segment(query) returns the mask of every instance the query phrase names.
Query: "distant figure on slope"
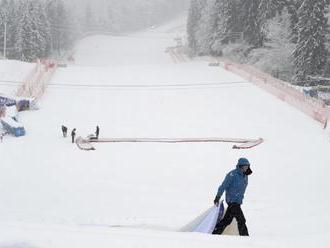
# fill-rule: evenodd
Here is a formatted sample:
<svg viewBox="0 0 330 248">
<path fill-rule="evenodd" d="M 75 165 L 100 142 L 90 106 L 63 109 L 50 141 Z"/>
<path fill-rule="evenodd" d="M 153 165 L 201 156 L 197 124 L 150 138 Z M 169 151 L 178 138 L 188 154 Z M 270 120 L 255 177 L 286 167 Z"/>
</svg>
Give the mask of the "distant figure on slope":
<svg viewBox="0 0 330 248">
<path fill-rule="evenodd" d="M 62 125 L 61 129 L 62 128 L 63 137 L 67 137 L 67 127 L 63 125 Z"/>
<path fill-rule="evenodd" d="M 327 129 L 328 123 L 328 119 L 327 119 L 324 124 L 324 129 Z"/>
<path fill-rule="evenodd" d="M 76 134 L 76 128 L 74 128 L 71 133 L 72 141 L 72 143 L 74 143 Z"/>
<path fill-rule="evenodd" d="M 0 133 L 0 141 L 2 144 L 3 141 L 4 133 Z"/>
<path fill-rule="evenodd" d="M 96 126 L 96 130 L 95 135 L 96 135 L 96 139 L 98 139 L 99 135 L 99 130 L 100 132 L 99 127 L 100 126 Z"/>
<path fill-rule="evenodd" d="M 73 54 L 68 57 L 68 61 L 74 63 L 75 60 Z"/>
<path fill-rule="evenodd" d="M 249 236 L 248 230 L 246 224 L 246 220 L 242 211 L 241 206 L 244 196 L 245 191 L 248 184 L 248 176 L 252 174 L 252 170 L 250 169 L 250 165 L 249 161 L 245 158 L 240 158 L 236 166 L 236 169 L 233 170 L 226 175 L 225 179 L 218 189 L 217 195 L 214 200 L 214 204 L 218 206 L 222 194 L 226 191 L 226 200 L 228 207 L 224 217 L 216 226 L 212 234 L 222 234 L 226 227 L 232 222 L 233 218 L 236 218 L 238 225 L 239 234 L 242 236 Z"/>
</svg>

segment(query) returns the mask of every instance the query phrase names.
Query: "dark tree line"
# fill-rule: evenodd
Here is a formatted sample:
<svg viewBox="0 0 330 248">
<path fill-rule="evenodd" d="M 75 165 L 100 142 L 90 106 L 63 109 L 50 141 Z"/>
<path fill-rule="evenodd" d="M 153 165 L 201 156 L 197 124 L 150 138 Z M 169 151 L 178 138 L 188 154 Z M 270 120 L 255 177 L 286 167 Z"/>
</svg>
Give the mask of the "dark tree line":
<svg viewBox="0 0 330 248">
<path fill-rule="evenodd" d="M 93 0 L 85 6 L 85 12 L 82 16 L 87 16 L 88 23 L 84 28 L 88 30 L 98 28 L 116 32 L 117 31 L 128 31 L 143 28 L 150 26 L 157 25 L 174 17 L 184 10 L 188 4 L 188 0 L 115 0 L 107 0 L 106 3 L 98 4 L 99 0 Z"/>
<path fill-rule="evenodd" d="M 173 18 L 185 8 L 187 0 L 107 0 L 109 1 L 94 0 L 89 2 L 76 0 L 0 0 L 0 54 L 10 59 L 16 59 L 24 61 L 34 61 L 39 58 L 57 57 L 61 57 L 67 53 L 72 47 L 75 41 L 93 32 L 108 33 L 114 33 L 130 31 L 157 25 L 162 22 Z M 5 45 L 7 54 L 3 54 Z"/>
<path fill-rule="evenodd" d="M 287 54 L 291 61 L 293 70 L 294 80 L 297 84 L 304 84 L 312 76 L 323 76 L 329 69 L 328 52 L 329 42 L 327 38 L 328 34 L 328 20 L 327 16 L 329 4 L 329 0 L 191 0 L 188 15 L 187 31 L 188 45 L 192 56 L 206 55 L 217 56 L 221 55 L 227 44 L 237 43 L 243 46 L 248 46 L 249 51 L 260 49 L 266 49 L 269 42 L 270 33 L 273 32 L 269 27 L 269 23 L 274 20 L 282 22 L 288 15 L 288 39 L 283 49 Z M 284 50 L 290 45 L 292 46 L 292 51 Z"/>
<path fill-rule="evenodd" d="M 51 0 L 47 1 L 39 0 L 0 0 L 0 47 L 3 48 L 6 40 L 6 58 L 17 59 L 24 61 L 34 61 L 38 58 L 45 58 L 55 51 L 60 52 L 70 47 L 71 43 L 69 32 L 68 18 L 65 6 L 62 0 Z M 4 41 L 4 35 L 6 35 L 6 39 Z M 61 28 L 65 26 L 66 28 Z"/>
</svg>

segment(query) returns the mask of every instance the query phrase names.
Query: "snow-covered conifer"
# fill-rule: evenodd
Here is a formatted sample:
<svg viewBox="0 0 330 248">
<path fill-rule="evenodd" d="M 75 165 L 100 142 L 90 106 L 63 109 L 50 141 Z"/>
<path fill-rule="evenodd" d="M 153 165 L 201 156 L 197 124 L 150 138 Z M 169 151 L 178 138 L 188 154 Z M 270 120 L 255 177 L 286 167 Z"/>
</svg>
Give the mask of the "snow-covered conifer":
<svg viewBox="0 0 330 248">
<path fill-rule="evenodd" d="M 201 14 L 201 18 L 198 24 L 198 27 L 196 31 L 196 38 L 197 42 L 196 49 L 198 54 L 201 55 L 209 55 L 211 52 L 211 48 L 214 42 L 214 32 L 216 28 L 216 22 L 217 10 L 215 7 L 215 0 L 207 0 L 206 5 L 203 9 Z"/>
<path fill-rule="evenodd" d="M 35 39 L 39 49 L 36 52 L 36 56 L 39 58 L 44 58 L 48 56 L 50 52 L 51 35 L 50 24 L 46 15 L 44 5 L 40 2 L 36 2 L 32 13 L 33 22 L 35 26 L 36 29 L 35 34 Z"/>
<path fill-rule="evenodd" d="M 8 40 L 8 32 L 10 24 L 11 26 L 10 17 L 10 6 L 8 0 L 1 0 L 0 3 L 0 46 L 1 50 L 0 54 L 3 50 L 2 49 L 4 46 L 4 41 L 5 25 L 7 30 L 6 31 L 7 35 L 6 40 Z"/>
<path fill-rule="evenodd" d="M 273 18 L 278 13 L 285 7 L 287 6 L 287 0 L 260 0 L 259 8 L 258 12 L 262 22 L 264 22 L 264 23 L 269 19 Z"/>
<path fill-rule="evenodd" d="M 211 55 L 221 55 L 222 51 L 223 45 L 236 40 L 241 36 L 241 28 L 239 24 L 240 20 L 239 19 L 239 2 L 236 0 L 216 0 L 214 6 L 216 11 L 215 20 L 216 25 L 213 31 L 213 38 L 214 38 L 212 46 L 212 50 Z"/>
<path fill-rule="evenodd" d="M 35 54 L 37 50 L 38 46 L 34 39 L 36 32 L 31 14 L 33 9 L 33 5 L 31 1 L 26 0 L 20 2 L 19 7 L 20 18 L 19 18 L 15 35 L 15 42 L 14 46 L 15 52 L 16 57 L 23 61 L 32 61 L 37 58 Z"/>
<path fill-rule="evenodd" d="M 290 16 L 291 23 L 290 27 L 291 31 L 291 41 L 295 43 L 297 42 L 298 36 L 297 24 L 298 22 L 298 10 L 301 4 L 301 1 L 299 0 L 287 0 L 287 6 Z"/>
<path fill-rule="evenodd" d="M 262 0 L 245 0 L 241 2 L 241 10 L 242 14 L 241 19 L 245 24 L 243 28 L 243 36 L 245 41 L 250 45 L 256 48 L 262 47 L 264 43 L 264 40 L 265 36 L 263 32 L 261 19 L 259 17 L 259 9 L 260 1 Z"/>
<path fill-rule="evenodd" d="M 50 2 L 47 7 L 46 10 L 47 17 L 50 23 L 51 31 L 52 42 L 51 46 L 53 50 L 57 51 L 59 54 L 69 46 L 70 42 L 69 37 L 70 39 L 70 31 L 74 31 L 70 29 L 70 24 L 67 12 L 67 10 L 63 1 L 64 0 L 56 0 Z"/>
<path fill-rule="evenodd" d="M 188 15 L 187 26 L 187 33 L 188 45 L 193 55 L 197 53 L 198 53 L 198 38 L 196 34 L 198 31 L 200 21 L 202 17 L 203 8 L 206 6 L 207 2 L 206 0 L 192 0 L 190 4 Z"/>
<path fill-rule="evenodd" d="M 298 84 L 304 84 L 305 80 L 310 76 L 321 75 L 324 71 L 327 60 L 327 51 L 325 46 L 327 29 L 327 19 L 325 16 L 325 12 L 328 6 L 328 0 L 304 0 L 298 11 L 298 22 L 297 26 L 298 36 L 296 47 L 293 54 L 295 67 L 295 82 Z"/>
</svg>

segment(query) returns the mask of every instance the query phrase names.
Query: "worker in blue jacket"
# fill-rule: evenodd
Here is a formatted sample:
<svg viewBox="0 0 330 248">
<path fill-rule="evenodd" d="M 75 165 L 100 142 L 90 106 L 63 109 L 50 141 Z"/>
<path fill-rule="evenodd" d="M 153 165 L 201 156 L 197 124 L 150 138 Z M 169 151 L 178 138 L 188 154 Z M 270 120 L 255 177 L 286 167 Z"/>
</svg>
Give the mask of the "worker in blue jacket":
<svg viewBox="0 0 330 248">
<path fill-rule="evenodd" d="M 224 192 L 226 192 L 226 200 L 228 207 L 224 217 L 216 226 L 212 234 L 222 234 L 226 227 L 232 222 L 233 218 L 236 218 L 238 225 L 239 234 L 242 236 L 249 236 L 248 230 L 246 224 L 246 220 L 242 211 L 241 206 L 244 196 L 245 191 L 248 184 L 248 176 L 252 174 L 252 170 L 250 168 L 250 164 L 247 158 L 240 158 L 235 169 L 230 172 L 226 175 L 225 179 L 218 189 L 217 195 L 214 200 L 214 204 L 218 205 L 220 199 Z"/>
</svg>

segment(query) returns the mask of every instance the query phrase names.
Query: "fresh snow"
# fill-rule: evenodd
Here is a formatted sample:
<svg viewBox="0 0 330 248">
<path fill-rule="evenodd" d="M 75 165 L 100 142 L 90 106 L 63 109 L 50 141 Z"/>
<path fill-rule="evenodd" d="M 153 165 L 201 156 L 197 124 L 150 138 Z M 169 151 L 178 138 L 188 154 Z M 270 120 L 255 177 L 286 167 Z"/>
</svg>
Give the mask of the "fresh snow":
<svg viewBox="0 0 330 248">
<path fill-rule="evenodd" d="M 34 70 L 36 64 L 23 62 L 12 60 L 0 60 L 0 94 L 2 94 L 14 96 L 16 93 L 17 87 L 22 84 L 28 75 Z"/>
<path fill-rule="evenodd" d="M 22 125 L 14 120 L 12 117 L 8 116 L 9 117 L 4 117 L 0 118 L 0 120 L 2 120 L 12 127 L 14 128 L 18 128 L 22 127 Z"/>
<path fill-rule="evenodd" d="M 328 179 L 330 171 L 329 137 L 319 124 L 297 110 L 237 76 L 219 67 L 210 67 L 205 59 L 182 63 L 174 63 L 165 51 L 166 47 L 175 45 L 174 39 L 183 31 L 184 24 L 181 20 L 156 29 L 124 36 L 95 36 L 84 39 L 76 47 L 74 65 L 58 69 L 40 103 L 40 110 L 20 113 L 20 120 L 24 125 L 27 135 L 19 138 L 5 137 L 0 147 L 0 247 L 125 247 L 190 247 L 228 247 L 232 248 L 249 247 L 328 247 L 330 242 L 330 184 Z M 251 237 L 216 236 L 178 231 L 212 206 L 215 194 L 226 173 L 235 167 L 236 161 L 241 155 L 249 158 L 254 172 L 250 179 L 243 207 Z M 70 138 L 62 139 L 61 124 L 77 130 L 77 135 L 85 137 L 95 131 L 96 125 L 100 125 L 100 137 L 107 138 L 143 137 L 158 138 L 220 137 L 231 138 L 265 138 L 264 143 L 250 150 L 233 150 L 230 144 L 223 143 L 171 144 L 138 144 L 132 143 L 110 144 L 95 144 L 96 151 L 80 151 Z M 29 70 L 19 68 L 10 61 L 0 61 L 0 71 L 15 80 L 17 73 L 27 74 Z M 0 91 L 9 89 L 1 85 Z"/>
<path fill-rule="evenodd" d="M 15 105 L 13 106 L 7 106 L 6 109 L 6 116 L 9 117 L 13 118 L 17 118 L 18 113 L 17 108 Z"/>
</svg>

